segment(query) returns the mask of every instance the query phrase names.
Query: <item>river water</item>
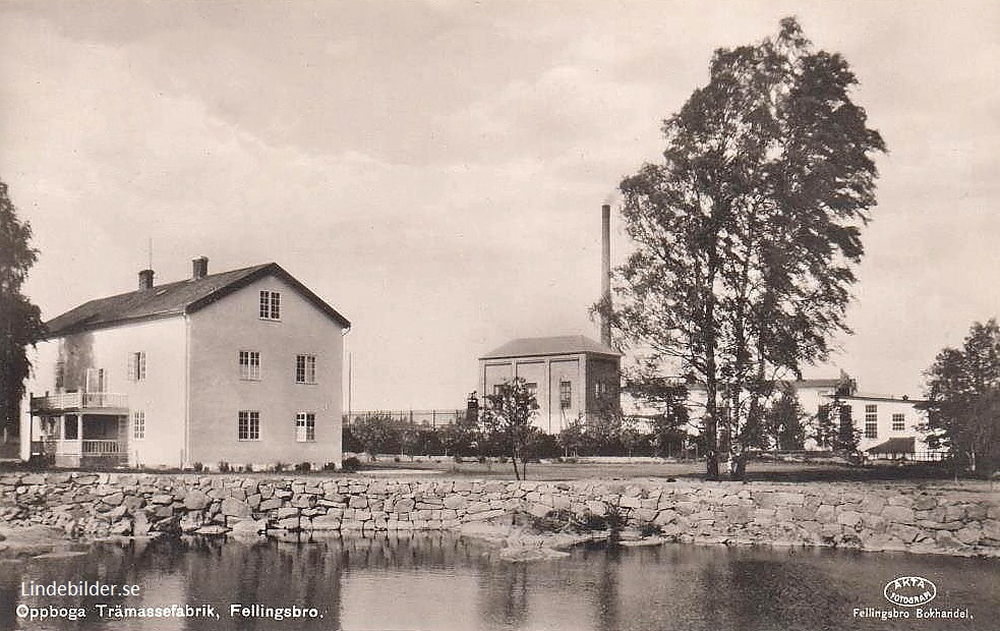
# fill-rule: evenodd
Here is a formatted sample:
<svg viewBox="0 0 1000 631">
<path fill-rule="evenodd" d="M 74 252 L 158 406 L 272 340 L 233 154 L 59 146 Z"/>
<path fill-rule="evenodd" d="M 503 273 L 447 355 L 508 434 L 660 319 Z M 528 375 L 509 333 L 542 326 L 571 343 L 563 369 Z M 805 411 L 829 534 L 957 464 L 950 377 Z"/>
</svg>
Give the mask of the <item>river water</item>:
<svg viewBox="0 0 1000 631">
<path fill-rule="evenodd" d="M 509 630 L 676 630 L 680 631 L 874 629 L 1000 629 L 1000 563 L 996 560 L 796 548 L 732 548 L 671 544 L 654 547 L 574 550 L 568 558 L 526 563 L 506 563 L 487 545 L 448 534 L 420 534 L 409 537 L 332 537 L 308 542 L 240 541 L 196 539 L 96 544 L 74 555 L 49 555 L 21 561 L 0 561 L 0 629 L 136 629 L 162 631 L 186 629 Z M 886 582 L 904 576 L 923 577 L 936 585 L 937 596 L 923 607 L 893 607 L 883 595 Z M 116 596 L 45 595 L 63 584 L 63 589 L 116 589 Z M 957 620 L 917 618 L 918 613 L 945 611 L 972 616 Z"/>
</svg>

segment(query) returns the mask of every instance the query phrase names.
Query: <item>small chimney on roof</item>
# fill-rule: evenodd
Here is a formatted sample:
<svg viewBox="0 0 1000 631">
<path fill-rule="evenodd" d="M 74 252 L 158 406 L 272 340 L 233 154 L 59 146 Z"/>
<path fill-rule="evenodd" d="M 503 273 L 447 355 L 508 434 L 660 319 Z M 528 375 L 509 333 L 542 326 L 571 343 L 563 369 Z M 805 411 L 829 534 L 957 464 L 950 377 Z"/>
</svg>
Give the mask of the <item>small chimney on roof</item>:
<svg viewBox="0 0 1000 631">
<path fill-rule="evenodd" d="M 151 269 L 145 269 L 138 272 L 139 282 L 139 290 L 147 290 L 152 288 L 154 283 L 154 271 Z"/>
<path fill-rule="evenodd" d="M 209 258 L 202 256 L 192 260 L 192 279 L 197 280 L 205 277 L 208 273 L 208 264 Z"/>
</svg>

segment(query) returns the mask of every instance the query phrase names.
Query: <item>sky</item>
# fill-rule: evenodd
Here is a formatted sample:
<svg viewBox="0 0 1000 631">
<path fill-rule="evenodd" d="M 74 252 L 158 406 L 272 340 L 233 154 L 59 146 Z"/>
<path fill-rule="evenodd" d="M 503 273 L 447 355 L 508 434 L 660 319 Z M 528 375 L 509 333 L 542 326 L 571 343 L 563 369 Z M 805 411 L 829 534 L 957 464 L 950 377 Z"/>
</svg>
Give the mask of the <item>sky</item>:
<svg viewBox="0 0 1000 631">
<path fill-rule="evenodd" d="M 0 174 L 40 253 L 24 290 L 49 319 L 87 300 L 132 290 L 151 257 L 157 283 L 187 278 L 193 257 L 208 256 L 210 273 L 274 260 L 353 322 L 348 339 L 353 409 L 456 408 L 476 386 L 477 358 L 513 338 L 569 334 L 600 335 L 587 310 L 600 293 L 600 205 L 617 202 L 617 183 L 663 152 L 660 124 L 708 79 L 708 64 L 714 49 L 752 43 L 776 34 L 781 17 L 795 15 L 816 48 L 843 54 L 860 81 L 853 94 L 890 147 L 877 161 L 881 176 L 847 323 L 856 333 L 836 340 L 837 354 L 806 375 L 832 376 L 847 370 L 865 392 L 919 396 L 924 371 L 942 347 L 959 345 L 972 322 L 1000 316 L 1000 81 L 1000 2 L 889 1 L 544 1 L 394 0 L 303 2 L 24 2 L 0 1 Z M 630 247 L 618 217 L 613 220 L 613 259 L 621 263 Z"/>
</svg>

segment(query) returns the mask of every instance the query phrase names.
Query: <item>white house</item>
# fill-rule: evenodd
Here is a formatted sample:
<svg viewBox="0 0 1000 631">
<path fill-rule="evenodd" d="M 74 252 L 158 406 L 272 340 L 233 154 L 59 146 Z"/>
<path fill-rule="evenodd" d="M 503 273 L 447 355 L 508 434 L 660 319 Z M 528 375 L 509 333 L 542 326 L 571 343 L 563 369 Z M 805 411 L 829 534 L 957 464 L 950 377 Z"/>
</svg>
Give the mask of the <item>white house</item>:
<svg viewBox="0 0 1000 631">
<path fill-rule="evenodd" d="M 947 451 L 929 447 L 927 433 L 920 428 L 926 421 L 925 415 L 917 406 L 921 401 L 903 397 L 858 393 L 856 380 L 842 372 L 839 377 L 790 381 L 785 383 L 794 389 L 802 409 L 812 423 L 832 420 L 836 428 L 847 422 L 859 435 L 858 450 L 871 459 L 941 460 Z M 689 409 L 693 419 L 697 419 L 704 407 L 704 390 L 696 386 L 690 392 Z M 641 402 L 630 400 L 623 405 L 628 413 L 640 418 L 649 416 L 656 411 L 643 409 Z M 805 444 L 806 450 L 823 450 L 831 448 L 832 444 L 819 444 L 814 436 L 808 436 Z M 692 428 L 697 433 L 697 420 Z M 834 413 L 838 418 L 830 419 Z"/>
<path fill-rule="evenodd" d="M 38 453 L 53 457 L 59 466 L 121 465 L 185 467 L 200 463 L 213 468 L 224 462 L 234 466 L 308 463 L 315 465 L 341 462 L 343 337 L 351 326 L 347 319 L 275 263 L 208 275 L 208 258 L 195 259 L 190 279 L 155 286 L 152 269 L 139 272 L 139 290 L 85 303 L 49 321 L 47 338 L 38 344 L 22 410 L 22 459 Z"/>
</svg>

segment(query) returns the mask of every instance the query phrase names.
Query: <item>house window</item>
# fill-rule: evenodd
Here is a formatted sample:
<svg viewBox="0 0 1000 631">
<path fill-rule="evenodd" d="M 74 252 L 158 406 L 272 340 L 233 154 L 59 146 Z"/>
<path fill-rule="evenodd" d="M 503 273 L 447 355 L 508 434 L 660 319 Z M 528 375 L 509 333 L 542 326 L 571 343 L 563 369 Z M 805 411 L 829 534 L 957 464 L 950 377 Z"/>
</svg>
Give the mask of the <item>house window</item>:
<svg viewBox="0 0 1000 631">
<path fill-rule="evenodd" d="M 260 355 L 259 351 L 239 351 L 240 378 L 244 380 L 260 380 Z"/>
<path fill-rule="evenodd" d="M 873 404 L 866 404 L 865 409 L 865 425 L 864 434 L 866 438 L 873 439 L 878 437 L 878 420 L 877 405 Z"/>
<path fill-rule="evenodd" d="M 131 381 L 141 381 L 146 379 L 146 355 L 144 351 L 138 351 L 129 354 L 128 361 L 128 379 Z"/>
<path fill-rule="evenodd" d="M 892 417 L 892 423 L 891 427 L 893 431 L 901 431 L 905 430 L 905 415 L 902 413 L 894 413 Z"/>
<path fill-rule="evenodd" d="M 260 440 L 260 411 L 241 410 L 238 416 L 238 440 L 243 441 L 256 441 Z"/>
<path fill-rule="evenodd" d="M 878 422 L 877 405 L 873 404 L 866 404 L 865 409 L 865 438 L 877 438 L 878 431 L 877 430 Z"/>
<path fill-rule="evenodd" d="M 877 422 L 868 421 L 866 416 L 865 429 L 865 437 L 870 439 L 874 439 L 878 437 Z"/>
<path fill-rule="evenodd" d="M 315 355 L 297 355 L 296 360 L 296 368 L 295 379 L 296 383 L 305 384 L 316 384 L 316 359 Z"/>
<path fill-rule="evenodd" d="M 298 413 L 296 417 L 296 442 L 310 442 L 315 441 L 315 413 Z"/>
<path fill-rule="evenodd" d="M 562 409 L 568 409 L 572 407 L 572 383 L 569 381 L 560 381 L 559 387 L 560 407 Z"/>
<path fill-rule="evenodd" d="M 260 300 L 259 315 L 260 319 L 275 320 L 280 320 L 280 292 L 262 290 L 260 293 Z"/>
<path fill-rule="evenodd" d="M 135 440 L 144 440 L 146 433 L 146 428 L 145 415 L 144 411 L 136 410 L 132 412 L 132 438 Z"/>
<path fill-rule="evenodd" d="M 65 362 L 61 360 L 56 362 L 55 371 L 55 388 L 57 392 L 63 390 L 65 386 Z"/>
</svg>

